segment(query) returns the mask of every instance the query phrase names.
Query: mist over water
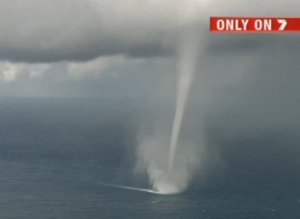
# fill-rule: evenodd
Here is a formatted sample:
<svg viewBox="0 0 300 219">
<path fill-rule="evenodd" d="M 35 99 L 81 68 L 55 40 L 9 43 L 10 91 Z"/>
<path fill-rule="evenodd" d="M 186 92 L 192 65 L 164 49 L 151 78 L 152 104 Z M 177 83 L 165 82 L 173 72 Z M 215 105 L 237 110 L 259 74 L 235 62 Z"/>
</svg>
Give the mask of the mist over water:
<svg viewBox="0 0 300 219">
<path fill-rule="evenodd" d="M 137 159 L 136 170 L 147 175 L 149 179 L 149 183 L 152 189 L 162 194 L 174 194 L 182 192 L 186 189 L 202 159 L 201 159 L 203 152 L 203 147 L 200 147 L 199 142 L 192 141 L 194 139 L 182 138 L 180 140 L 180 147 L 177 148 L 176 157 L 174 160 L 173 167 L 169 170 L 169 160 L 168 162 L 169 154 L 169 133 L 159 126 L 154 133 L 142 136 L 137 151 Z"/>
</svg>

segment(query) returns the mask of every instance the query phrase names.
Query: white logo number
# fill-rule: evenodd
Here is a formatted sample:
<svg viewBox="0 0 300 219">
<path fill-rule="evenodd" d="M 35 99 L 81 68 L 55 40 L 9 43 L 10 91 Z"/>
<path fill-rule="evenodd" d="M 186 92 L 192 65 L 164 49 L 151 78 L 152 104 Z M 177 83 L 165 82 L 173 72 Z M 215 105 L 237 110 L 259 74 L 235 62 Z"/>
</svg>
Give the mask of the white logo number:
<svg viewBox="0 0 300 219">
<path fill-rule="evenodd" d="M 285 29 L 287 25 L 287 21 L 284 19 L 277 19 L 277 21 L 280 25 L 279 30 L 280 31 L 286 30 Z"/>
</svg>

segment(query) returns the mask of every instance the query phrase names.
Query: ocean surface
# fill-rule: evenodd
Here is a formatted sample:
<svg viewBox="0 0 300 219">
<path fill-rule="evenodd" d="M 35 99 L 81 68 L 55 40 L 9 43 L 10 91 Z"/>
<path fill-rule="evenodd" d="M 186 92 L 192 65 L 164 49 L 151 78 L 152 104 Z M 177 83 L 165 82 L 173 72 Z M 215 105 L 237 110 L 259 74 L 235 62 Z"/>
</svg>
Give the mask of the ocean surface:
<svg viewBox="0 0 300 219">
<path fill-rule="evenodd" d="M 0 99 L 0 218 L 40 219 L 49 218 L 75 219 L 100 218 L 145 219 L 149 218 L 162 219 L 170 218 L 177 219 L 284 219 L 293 219 L 300 218 L 300 175 L 299 166 L 300 154 L 297 149 L 299 142 L 295 139 L 287 139 L 279 134 L 261 137 L 226 138 L 210 129 L 210 136 L 215 136 L 214 150 L 218 150 L 223 162 L 222 167 L 213 169 L 214 173 L 202 184 L 200 179 L 195 178 L 188 189 L 180 194 L 166 196 L 108 187 L 100 183 L 111 183 L 148 188 L 147 178 L 134 175 L 134 148 L 139 120 L 137 115 L 145 112 L 146 107 L 139 105 L 139 100 L 131 101 L 125 100 L 39 99 L 35 98 L 13 99 Z"/>
</svg>

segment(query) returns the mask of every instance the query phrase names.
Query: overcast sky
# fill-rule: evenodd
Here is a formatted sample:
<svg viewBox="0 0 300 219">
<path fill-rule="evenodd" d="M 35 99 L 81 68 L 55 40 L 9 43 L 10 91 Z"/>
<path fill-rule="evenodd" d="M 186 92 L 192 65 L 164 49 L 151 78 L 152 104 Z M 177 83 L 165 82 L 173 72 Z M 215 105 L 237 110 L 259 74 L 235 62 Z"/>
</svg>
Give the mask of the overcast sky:
<svg viewBox="0 0 300 219">
<path fill-rule="evenodd" d="M 300 70 L 298 59 L 300 52 L 300 35 L 214 35 L 209 33 L 209 16 L 225 15 L 230 16 L 299 16 L 300 1 L 296 0 L 281 1 L 275 0 L 253 0 L 249 1 L 231 0 L 227 1 L 215 0 L 116 0 L 0 0 L 0 96 L 20 96 L 69 97 L 96 96 L 115 97 L 132 96 L 136 97 L 155 96 L 167 97 L 174 92 L 176 77 L 177 50 L 187 28 L 192 27 L 198 34 L 202 50 L 199 57 L 197 73 L 191 96 L 210 102 L 215 99 L 230 100 L 236 103 L 239 97 L 236 93 L 245 93 L 251 101 L 263 93 L 269 101 L 282 97 L 286 101 L 290 100 L 294 105 L 298 96 L 292 96 L 299 92 Z"/>
</svg>

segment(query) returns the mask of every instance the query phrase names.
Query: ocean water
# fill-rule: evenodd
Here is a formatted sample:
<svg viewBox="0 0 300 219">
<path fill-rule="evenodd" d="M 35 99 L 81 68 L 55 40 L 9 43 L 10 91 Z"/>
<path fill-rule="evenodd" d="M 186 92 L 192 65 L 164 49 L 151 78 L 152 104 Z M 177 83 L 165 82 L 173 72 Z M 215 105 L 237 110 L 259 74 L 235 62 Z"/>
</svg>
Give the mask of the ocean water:
<svg viewBox="0 0 300 219">
<path fill-rule="evenodd" d="M 270 136 L 264 138 L 218 139 L 219 151 L 224 161 L 224 166 L 214 169 L 214 174 L 203 183 L 197 177 L 185 193 L 170 196 L 158 195 L 107 187 L 101 182 L 144 187 L 149 186 L 145 177 L 135 175 L 132 170 L 134 163 L 134 151 L 132 145 L 136 144 L 135 135 L 138 126 L 137 113 L 143 111 L 138 101 L 102 100 L 30 99 L 3 99 L 0 104 L 0 218 L 64 218 L 81 219 L 88 218 L 146 218 L 164 219 L 169 218 L 231 219 L 300 218 L 300 177 L 298 172 L 299 162 L 296 141 L 287 142 L 284 137 L 280 139 Z M 120 104 L 124 107 L 120 110 Z"/>
</svg>

